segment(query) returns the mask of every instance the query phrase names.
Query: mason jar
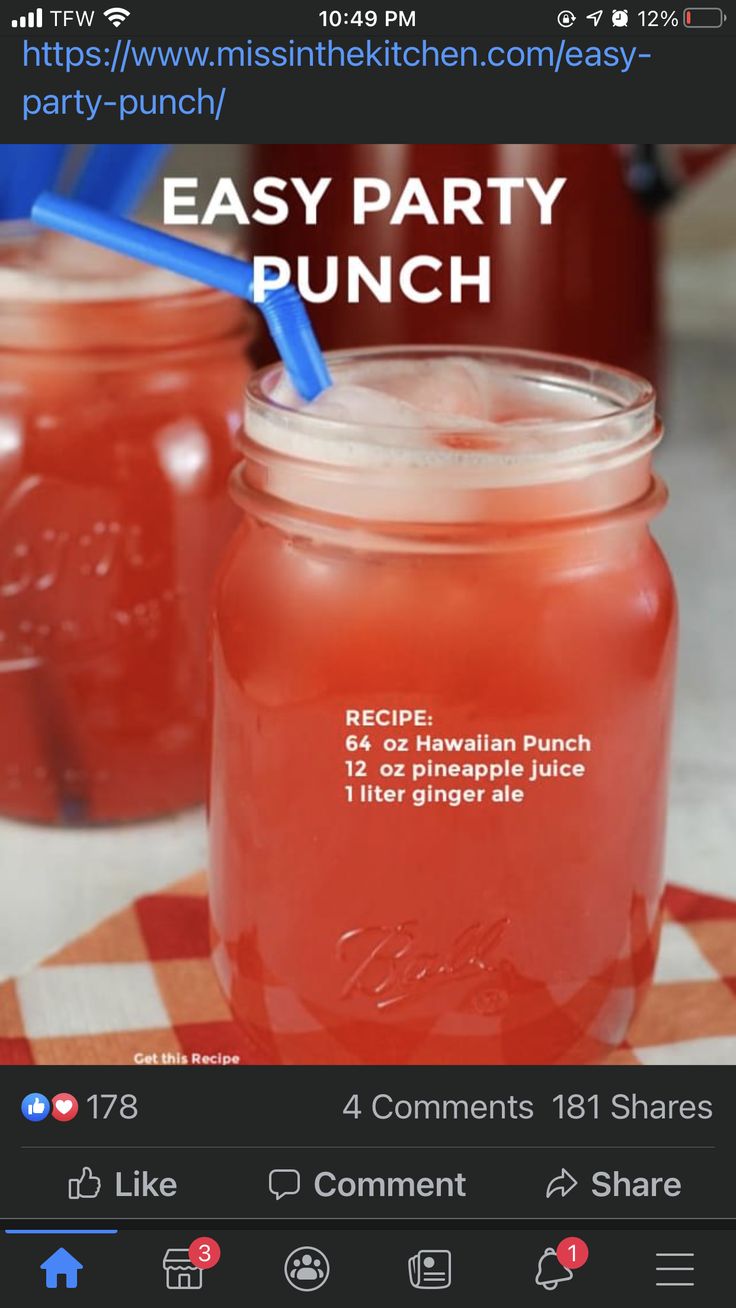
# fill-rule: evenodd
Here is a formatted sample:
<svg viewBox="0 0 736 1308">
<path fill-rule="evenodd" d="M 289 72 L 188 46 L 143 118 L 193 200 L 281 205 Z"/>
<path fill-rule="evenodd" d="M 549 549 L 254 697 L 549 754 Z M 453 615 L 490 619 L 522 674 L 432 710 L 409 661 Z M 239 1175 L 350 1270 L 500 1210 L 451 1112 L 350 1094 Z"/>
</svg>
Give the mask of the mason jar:
<svg viewBox="0 0 736 1308">
<path fill-rule="evenodd" d="M 235 299 L 69 240 L 34 236 L 15 228 L 0 243 L 0 749 L 0 815 L 49 823 L 104 823 L 146 818 L 191 806 L 204 798 L 206 775 L 206 635 L 210 589 L 215 566 L 238 518 L 226 488 L 242 423 L 242 395 L 249 369 L 246 350 L 249 328 L 244 309 Z"/>
<path fill-rule="evenodd" d="M 666 495 L 650 464 L 661 434 L 652 387 L 635 375 L 581 360 L 516 351 L 389 348 L 328 355 L 336 392 L 348 401 L 302 405 L 289 394 L 278 366 L 255 374 L 248 387 L 243 457 L 231 481 L 243 517 L 225 555 L 216 586 L 213 657 L 213 735 L 210 790 L 211 902 L 215 966 L 233 1011 L 267 1062 L 496 1064 L 578 1062 L 600 1060 L 622 1040 L 653 972 L 660 926 L 667 767 L 676 636 L 676 600 L 669 570 L 649 528 Z"/>
</svg>

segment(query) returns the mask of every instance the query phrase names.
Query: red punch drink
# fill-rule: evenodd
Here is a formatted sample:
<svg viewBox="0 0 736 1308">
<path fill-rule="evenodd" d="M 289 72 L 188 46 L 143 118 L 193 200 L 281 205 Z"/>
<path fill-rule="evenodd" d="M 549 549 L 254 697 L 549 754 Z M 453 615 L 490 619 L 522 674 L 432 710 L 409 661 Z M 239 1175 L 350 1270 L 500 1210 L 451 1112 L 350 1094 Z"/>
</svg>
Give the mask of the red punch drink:
<svg viewBox="0 0 736 1308">
<path fill-rule="evenodd" d="M 149 817 L 196 803 L 203 797 L 205 770 L 206 633 L 210 586 L 216 564 L 238 517 L 225 489 L 242 421 L 242 393 L 247 374 L 244 309 L 232 298 L 75 242 L 17 234 L 0 245 L 0 723 L 0 814 L 46 822 L 110 822 Z"/>
<path fill-rule="evenodd" d="M 629 374 L 559 357 L 507 351 L 385 350 L 331 356 L 335 386 L 308 407 L 294 398 L 277 367 L 256 375 L 248 392 L 244 459 L 232 482 L 245 516 L 219 571 L 214 636 L 214 732 L 211 792 L 211 890 L 215 966 L 237 1017 L 269 1059 L 292 1063 L 542 1063 L 596 1060 L 620 1042 L 652 973 L 659 932 L 667 761 L 676 625 L 673 581 L 648 527 L 665 494 L 649 465 L 660 434 L 650 386 Z"/>
</svg>

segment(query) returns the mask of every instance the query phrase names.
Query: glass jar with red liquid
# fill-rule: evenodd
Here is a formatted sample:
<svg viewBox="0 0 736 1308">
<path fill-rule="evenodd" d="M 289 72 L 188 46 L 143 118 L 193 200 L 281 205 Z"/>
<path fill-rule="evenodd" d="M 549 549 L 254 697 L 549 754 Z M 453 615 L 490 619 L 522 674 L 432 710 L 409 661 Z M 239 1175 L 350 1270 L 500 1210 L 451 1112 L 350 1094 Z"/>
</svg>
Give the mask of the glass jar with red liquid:
<svg viewBox="0 0 736 1308">
<path fill-rule="evenodd" d="M 211 902 L 215 966 L 235 1014 L 267 1060 L 291 1063 L 543 1063 L 597 1061 L 620 1043 L 653 972 L 660 923 L 667 764 L 676 634 L 676 603 L 670 572 L 648 528 L 666 495 L 650 464 L 660 434 L 651 386 L 631 373 L 562 357 L 514 351 L 387 348 L 328 356 L 335 386 L 308 407 L 295 399 L 277 366 L 255 375 L 248 390 L 244 455 L 231 483 L 244 516 L 221 565 L 216 591 L 211 808 Z"/>
<path fill-rule="evenodd" d="M 0 246 L 0 739 L 0 815 L 51 823 L 102 823 L 147 818 L 193 805 L 204 797 L 206 766 L 206 635 L 210 590 L 216 564 L 238 518 L 226 489 L 242 421 L 242 392 L 250 369 L 245 352 L 249 330 L 243 307 L 231 298 L 76 242 L 7 232 Z"/>
</svg>

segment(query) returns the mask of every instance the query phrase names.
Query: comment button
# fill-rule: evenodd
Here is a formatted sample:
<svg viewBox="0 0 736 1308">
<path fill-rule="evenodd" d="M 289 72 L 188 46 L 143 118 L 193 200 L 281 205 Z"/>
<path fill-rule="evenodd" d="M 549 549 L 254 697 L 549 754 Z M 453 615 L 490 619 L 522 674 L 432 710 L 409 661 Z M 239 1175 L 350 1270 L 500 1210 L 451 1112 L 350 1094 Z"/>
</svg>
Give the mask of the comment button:
<svg viewBox="0 0 736 1308">
<path fill-rule="evenodd" d="M 278 1200 L 288 1196 L 293 1196 L 299 1194 L 301 1183 L 300 1171 L 293 1169 L 275 1169 L 270 1171 L 268 1184 L 270 1193 Z"/>
</svg>

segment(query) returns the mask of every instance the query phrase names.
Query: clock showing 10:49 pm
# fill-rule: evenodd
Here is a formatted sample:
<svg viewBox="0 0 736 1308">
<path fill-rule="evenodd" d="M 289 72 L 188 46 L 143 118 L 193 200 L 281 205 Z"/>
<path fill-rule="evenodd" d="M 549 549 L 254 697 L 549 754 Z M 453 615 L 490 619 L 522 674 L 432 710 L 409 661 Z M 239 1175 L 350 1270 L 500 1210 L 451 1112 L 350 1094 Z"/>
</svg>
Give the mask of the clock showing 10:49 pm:
<svg viewBox="0 0 736 1308">
<path fill-rule="evenodd" d="M 395 27 L 402 28 L 414 28 L 416 24 L 416 14 L 415 10 L 409 11 L 386 10 L 381 13 L 375 10 L 357 10 L 352 12 L 334 9 L 320 11 L 318 17 L 323 26 L 336 28 L 344 25 L 374 27 L 381 26 L 387 28 Z"/>
</svg>

